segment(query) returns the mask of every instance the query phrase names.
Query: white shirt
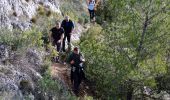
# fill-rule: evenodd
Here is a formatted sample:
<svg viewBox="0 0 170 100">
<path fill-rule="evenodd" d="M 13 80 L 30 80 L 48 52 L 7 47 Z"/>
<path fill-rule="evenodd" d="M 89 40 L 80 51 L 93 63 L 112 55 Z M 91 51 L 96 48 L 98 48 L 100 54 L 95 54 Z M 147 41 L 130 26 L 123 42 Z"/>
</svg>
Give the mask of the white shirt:
<svg viewBox="0 0 170 100">
<path fill-rule="evenodd" d="M 94 10 L 95 6 L 95 0 L 91 0 L 93 1 L 89 3 L 88 8 L 90 10 Z"/>
</svg>

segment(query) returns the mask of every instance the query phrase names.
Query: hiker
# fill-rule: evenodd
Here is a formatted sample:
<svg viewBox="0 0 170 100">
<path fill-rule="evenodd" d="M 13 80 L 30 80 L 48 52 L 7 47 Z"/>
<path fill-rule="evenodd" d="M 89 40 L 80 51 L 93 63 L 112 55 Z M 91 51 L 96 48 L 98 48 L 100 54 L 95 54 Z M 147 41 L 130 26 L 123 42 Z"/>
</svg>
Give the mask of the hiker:
<svg viewBox="0 0 170 100">
<path fill-rule="evenodd" d="M 70 45 L 71 35 L 74 28 L 74 24 L 73 24 L 72 20 L 70 20 L 69 16 L 66 16 L 64 20 L 62 22 L 61 27 L 63 27 L 65 31 L 63 42 L 62 48 L 64 53 L 65 51 L 65 43 L 67 37 L 67 41 L 68 45 Z"/>
<path fill-rule="evenodd" d="M 59 21 L 56 21 L 56 26 L 51 29 L 50 32 L 50 41 L 51 41 L 53 46 L 55 46 L 57 51 L 60 52 L 61 48 L 61 44 L 63 40 L 64 34 L 64 30 L 61 26 Z M 55 60 L 57 63 L 59 59 L 58 55 L 55 59 Z"/>
<path fill-rule="evenodd" d="M 83 66 L 83 62 L 85 61 L 81 53 L 79 53 L 79 51 L 78 47 L 75 47 L 72 54 L 69 56 L 69 60 L 68 60 L 71 66 L 71 82 L 73 85 L 75 94 L 77 94 L 79 90 L 79 87 L 83 78 L 84 78 Z"/>
<path fill-rule="evenodd" d="M 88 10 L 90 15 L 90 22 L 96 21 L 95 20 L 95 16 L 96 4 L 95 0 L 88 0 L 87 2 L 88 6 Z"/>
</svg>

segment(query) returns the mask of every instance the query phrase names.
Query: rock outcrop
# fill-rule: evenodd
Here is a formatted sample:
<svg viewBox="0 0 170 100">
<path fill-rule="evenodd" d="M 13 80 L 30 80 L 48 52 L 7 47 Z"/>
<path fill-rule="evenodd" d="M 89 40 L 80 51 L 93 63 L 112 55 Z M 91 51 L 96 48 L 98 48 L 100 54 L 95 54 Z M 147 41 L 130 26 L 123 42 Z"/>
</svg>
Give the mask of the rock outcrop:
<svg viewBox="0 0 170 100">
<path fill-rule="evenodd" d="M 0 61 L 1 61 L 0 68 L 0 98 L 13 100 L 23 100 L 23 97 L 32 94 L 34 94 L 34 90 L 36 86 L 36 82 L 43 77 L 40 75 L 42 68 L 43 61 L 42 58 L 46 55 L 41 52 L 34 49 L 28 49 L 26 55 L 20 55 L 14 54 L 11 56 L 9 51 L 11 51 L 9 47 L 1 44 L 0 47 L 0 52 L 1 56 Z M 1 63 L 5 61 L 11 62 L 9 63 Z M 5 55 L 1 55 L 5 53 Z"/>
<path fill-rule="evenodd" d="M 0 99 L 7 100 L 24 100 L 25 96 L 28 96 L 29 99 L 34 100 L 36 95 L 35 90 L 36 92 L 37 81 L 42 78 L 41 74 L 45 71 L 47 71 L 43 69 L 43 67 L 44 62 L 43 61 L 46 54 L 45 52 L 37 50 L 37 48 L 30 48 L 23 52 L 16 52 L 12 51 L 12 47 L 2 43 L 0 43 Z M 9 30 L 18 29 L 24 31 L 31 28 L 32 24 L 30 20 L 37 14 L 37 9 L 41 6 L 55 13 L 57 13 L 61 14 L 60 8 L 59 8 L 61 1 L 63 4 L 63 0 L 0 0 L 0 29 L 11 29 Z M 72 36 L 72 41 L 78 41 L 84 29 L 80 24 L 76 23 L 75 24 L 75 29 Z M 61 80 L 58 79 L 60 83 Z M 63 84 L 62 81 L 61 84 Z"/>
<path fill-rule="evenodd" d="M 26 30 L 26 29 L 30 28 L 31 25 L 30 20 L 32 17 L 36 15 L 38 7 L 41 5 L 50 10 L 57 13 L 61 13 L 59 7 L 59 2 L 56 0 L 0 0 L 0 28 L 7 28 L 9 29 L 18 28 L 22 30 Z"/>
</svg>

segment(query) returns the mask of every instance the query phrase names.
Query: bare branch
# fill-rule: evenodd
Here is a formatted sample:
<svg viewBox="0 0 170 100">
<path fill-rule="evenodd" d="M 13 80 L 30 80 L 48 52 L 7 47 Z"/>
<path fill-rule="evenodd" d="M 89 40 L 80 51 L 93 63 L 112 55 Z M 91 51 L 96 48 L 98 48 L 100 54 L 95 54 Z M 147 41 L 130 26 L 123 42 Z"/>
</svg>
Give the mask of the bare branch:
<svg viewBox="0 0 170 100">
<path fill-rule="evenodd" d="M 120 46 L 119 45 L 120 49 L 118 49 L 119 52 L 123 52 L 125 55 L 129 60 L 132 65 L 133 65 L 133 61 L 132 60 L 129 56 L 127 52 Z"/>
<path fill-rule="evenodd" d="M 156 41 L 161 38 L 167 35 L 170 35 L 170 33 L 165 33 L 161 35 L 156 37 L 152 38 L 144 43 L 149 44 L 152 42 Z"/>
<path fill-rule="evenodd" d="M 151 20 L 158 15 L 164 10 L 167 9 L 165 8 L 169 6 L 168 5 L 163 7 L 159 10 L 159 11 L 151 16 L 148 20 Z"/>
</svg>

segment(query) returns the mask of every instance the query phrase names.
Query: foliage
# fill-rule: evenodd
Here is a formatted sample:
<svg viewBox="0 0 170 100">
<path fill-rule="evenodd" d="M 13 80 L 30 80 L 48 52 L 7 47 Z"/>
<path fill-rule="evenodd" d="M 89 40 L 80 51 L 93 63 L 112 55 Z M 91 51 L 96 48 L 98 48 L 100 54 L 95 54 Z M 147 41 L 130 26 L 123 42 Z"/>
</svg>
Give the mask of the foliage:
<svg viewBox="0 0 170 100">
<path fill-rule="evenodd" d="M 139 94 L 143 94 L 144 88 L 145 85 L 152 89 L 156 89 L 157 83 L 154 77 L 161 75 L 165 75 L 167 72 L 166 56 L 167 46 L 169 41 L 169 35 L 168 30 L 170 30 L 169 23 L 170 25 L 170 21 L 168 18 L 169 8 L 167 0 L 163 2 L 159 2 L 159 0 L 145 0 L 139 1 L 133 0 L 125 1 L 127 0 L 117 1 L 109 0 L 104 2 L 104 6 L 100 9 L 101 13 L 98 12 L 98 17 L 100 17 L 102 22 L 106 21 L 107 24 L 102 24 L 102 31 L 99 26 L 95 26 L 91 28 L 83 35 L 80 43 L 81 49 L 85 54 L 85 58 L 87 59 L 87 75 L 89 79 L 95 82 L 97 90 L 98 96 L 102 98 L 109 99 L 105 97 L 109 97 L 111 99 L 127 99 L 132 98 L 133 95 Z M 140 95 L 140 98 L 146 98 L 142 95 Z"/>
<path fill-rule="evenodd" d="M 54 13 L 49 10 L 46 10 L 41 4 L 37 10 L 38 12 L 36 16 L 31 19 L 31 21 L 33 25 L 31 29 L 24 31 L 17 30 L 13 30 L 1 29 L 0 32 L 0 43 L 3 43 L 8 45 L 12 47 L 12 49 L 17 51 L 22 49 L 21 53 L 23 51 L 24 51 L 29 48 L 34 47 L 40 48 L 43 46 L 46 48 L 49 54 L 50 55 L 47 55 L 45 62 L 44 60 L 44 65 L 42 65 L 42 69 L 41 72 L 44 73 L 43 78 L 38 81 L 38 90 L 39 88 L 41 92 L 44 97 L 47 96 L 53 96 L 57 99 L 72 100 L 78 99 L 77 98 L 73 96 L 67 91 L 65 91 L 65 89 L 63 85 L 60 81 L 56 79 L 56 80 L 51 77 L 49 69 L 46 73 L 45 71 L 51 66 L 51 61 L 50 63 L 51 58 L 57 55 L 58 53 L 55 49 L 50 43 L 49 38 L 49 30 L 53 27 L 54 27 L 56 19 L 57 20 L 61 20 L 62 16 Z M 77 14 L 76 11 L 68 11 L 71 9 L 66 9 L 65 13 L 71 16 L 71 17 L 74 20 L 78 21 L 78 18 L 83 19 L 83 23 L 84 25 L 84 20 L 82 16 L 76 15 Z M 25 97 L 25 99 L 29 99 L 29 95 L 28 97 Z M 28 1 L 30 0 L 26 0 Z"/>
<path fill-rule="evenodd" d="M 48 69 L 43 76 L 43 78 L 39 80 L 38 84 L 39 90 L 40 88 L 41 96 L 43 96 L 45 98 L 49 98 L 51 97 L 55 99 L 56 100 L 61 99 L 70 100 L 74 100 L 77 98 L 71 95 L 70 94 L 64 87 L 62 83 L 61 84 L 60 80 L 57 80 L 53 79 L 51 75 L 50 74 L 51 70 L 50 72 L 50 69 Z"/>
<path fill-rule="evenodd" d="M 67 15 L 71 17 L 70 18 L 74 21 L 79 23 L 83 25 L 84 24 L 88 23 L 88 14 L 83 12 L 85 12 L 85 11 L 82 6 L 85 1 L 79 0 L 80 1 L 72 0 L 64 0 L 64 2 L 61 7 L 61 11 L 63 12 L 63 16 Z"/>
<path fill-rule="evenodd" d="M 80 17 L 79 19 L 78 17 L 78 23 L 82 25 L 84 23 L 84 19 Z"/>
<path fill-rule="evenodd" d="M 42 41 L 41 39 L 42 35 L 41 32 L 39 32 L 33 29 L 34 30 L 30 30 L 23 32 L 18 30 L 14 30 L 13 32 L 9 30 L 5 29 L 1 29 L 0 38 L 0 43 L 1 43 L 11 46 L 13 50 L 17 50 L 19 49 L 33 47 L 35 46 L 40 47 L 42 45 Z"/>
<path fill-rule="evenodd" d="M 68 2 L 67 4 L 67 2 L 63 4 L 61 8 L 62 11 L 64 16 L 69 15 L 72 20 L 77 21 L 78 21 L 78 16 L 77 12 L 73 9 L 73 7 L 72 3 Z"/>
<path fill-rule="evenodd" d="M 57 82 L 51 78 L 50 73 L 51 72 L 46 72 L 42 79 L 39 81 L 40 88 L 41 88 L 43 92 L 47 92 L 54 93 L 59 91 L 60 89 L 59 84 L 57 84 Z"/>
</svg>

